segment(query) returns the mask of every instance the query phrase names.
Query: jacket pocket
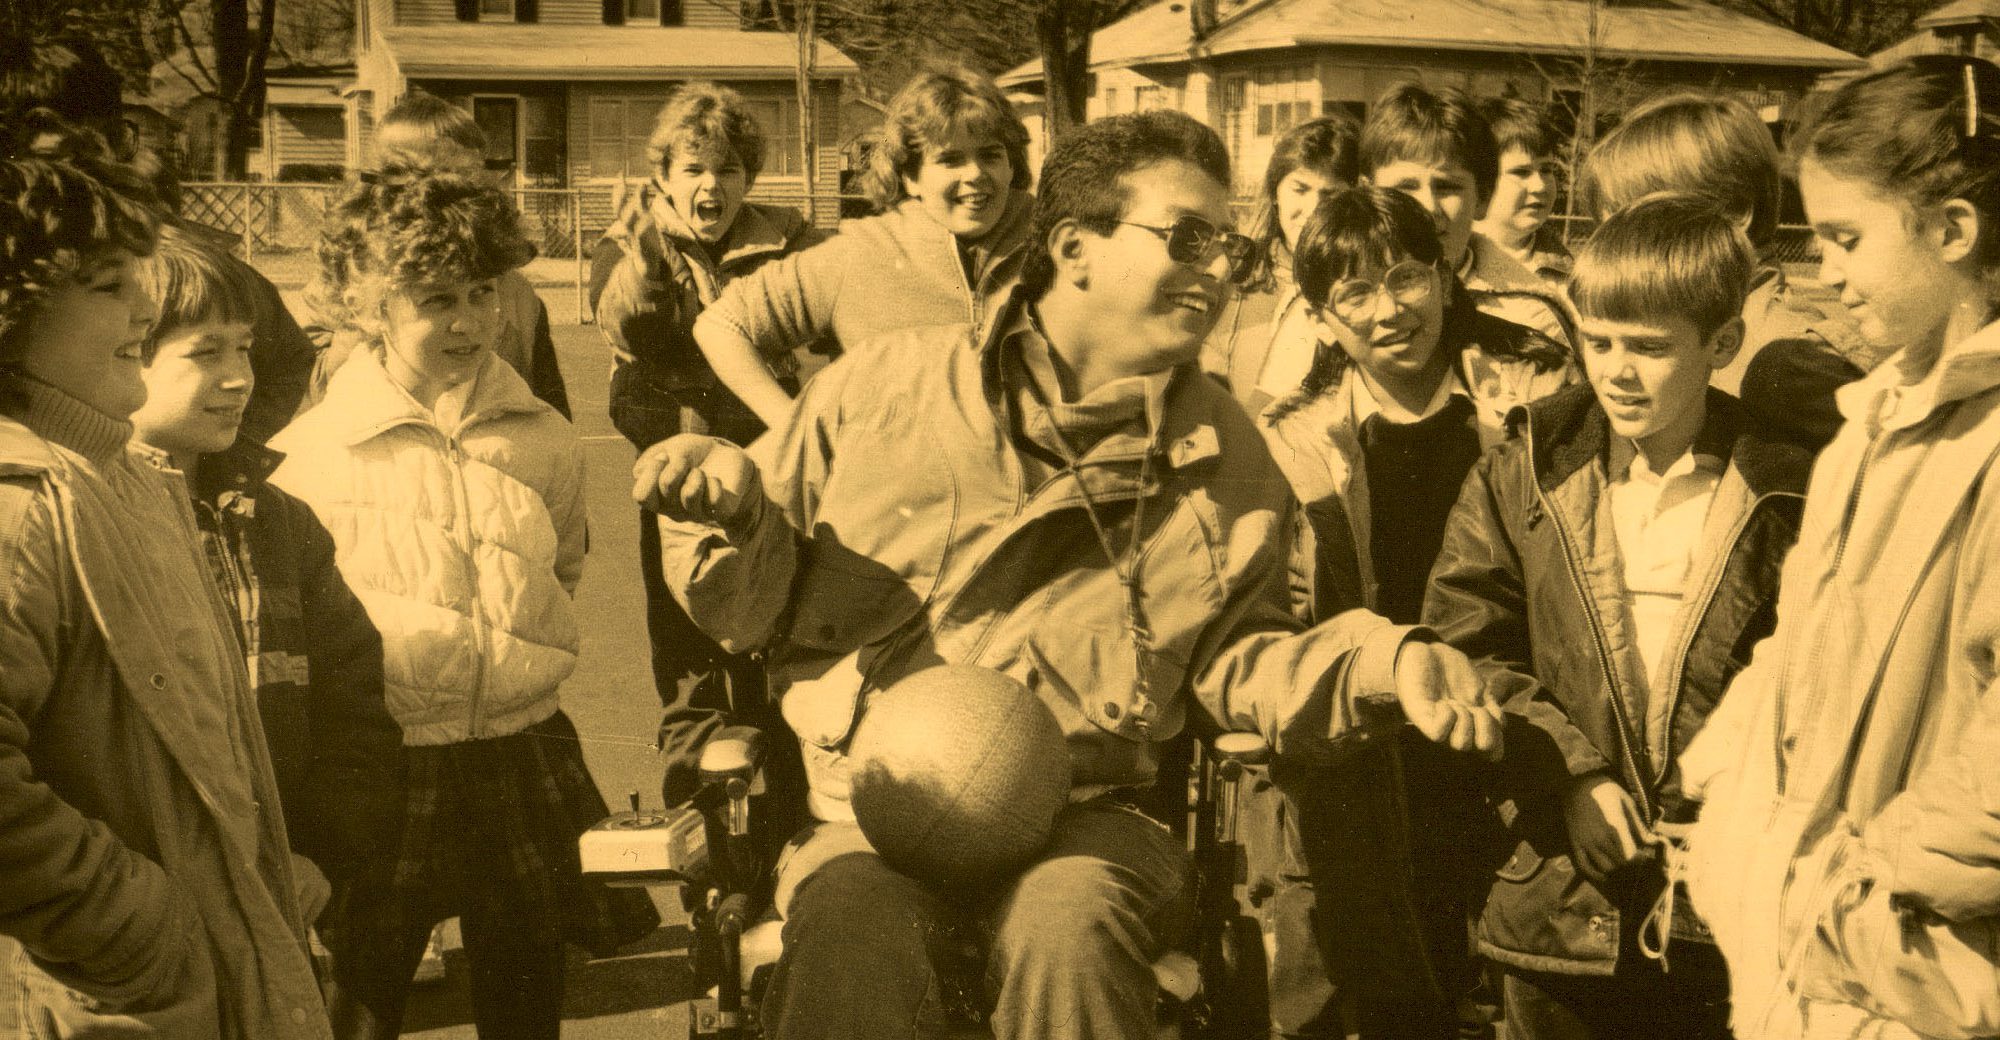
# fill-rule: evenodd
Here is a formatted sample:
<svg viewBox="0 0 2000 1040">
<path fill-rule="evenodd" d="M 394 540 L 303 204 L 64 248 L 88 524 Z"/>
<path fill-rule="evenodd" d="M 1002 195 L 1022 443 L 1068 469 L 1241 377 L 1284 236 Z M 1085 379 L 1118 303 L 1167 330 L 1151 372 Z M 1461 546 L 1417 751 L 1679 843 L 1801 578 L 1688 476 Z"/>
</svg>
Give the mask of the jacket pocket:
<svg viewBox="0 0 2000 1040">
<path fill-rule="evenodd" d="M 1059 634 L 1041 630 L 1030 637 L 1025 650 L 1033 670 L 1031 685 L 1048 688 L 1042 695 L 1063 722 L 1064 709 L 1108 733 L 1138 743 L 1168 739 L 1179 732 L 1185 720 L 1185 698 L 1180 693 L 1187 665 L 1161 651 L 1145 653 L 1146 698 L 1143 704 L 1140 695 L 1140 657 L 1129 635 L 1123 632 L 1071 631 Z"/>
<path fill-rule="evenodd" d="M 1616 965 L 1620 930 L 1620 914 L 1593 885 L 1578 876 L 1569 853 L 1545 852 L 1531 840 L 1522 840 L 1494 873 L 1495 883 L 1482 911 L 1478 927 L 1481 946 L 1496 961 L 1530 969 L 1609 974 Z"/>
</svg>

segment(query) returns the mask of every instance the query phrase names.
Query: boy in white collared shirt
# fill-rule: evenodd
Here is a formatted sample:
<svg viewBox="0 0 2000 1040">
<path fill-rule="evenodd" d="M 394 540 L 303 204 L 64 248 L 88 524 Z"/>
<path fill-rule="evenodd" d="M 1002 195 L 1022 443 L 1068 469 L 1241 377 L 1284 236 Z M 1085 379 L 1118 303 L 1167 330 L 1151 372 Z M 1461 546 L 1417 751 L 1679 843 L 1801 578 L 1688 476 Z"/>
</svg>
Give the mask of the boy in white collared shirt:
<svg viewBox="0 0 2000 1040">
<path fill-rule="evenodd" d="M 1742 304 L 1754 265 L 1753 249 L 1728 217 L 1691 195 L 1660 195 L 1643 200 L 1607 220 L 1578 254 L 1570 290 L 1580 312 L 1587 387 L 1568 388 L 1516 415 L 1517 436 L 1475 465 L 1450 516 L 1422 619 L 1473 659 L 1522 725 L 1509 727 L 1507 755 L 1495 777 L 1513 852 L 1497 870 L 1478 925 L 1480 951 L 1505 969 L 1507 1035 L 1518 1040 L 1567 1040 L 1650 1035 L 1721 1040 L 1729 1035 L 1727 973 L 1705 926 L 1670 885 L 1661 854 L 1701 808 L 1683 793 L 1674 758 L 1701 729 L 1755 642 L 1771 631 L 1780 564 L 1795 540 L 1812 451 L 1709 383 L 1743 345 Z"/>
</svg>

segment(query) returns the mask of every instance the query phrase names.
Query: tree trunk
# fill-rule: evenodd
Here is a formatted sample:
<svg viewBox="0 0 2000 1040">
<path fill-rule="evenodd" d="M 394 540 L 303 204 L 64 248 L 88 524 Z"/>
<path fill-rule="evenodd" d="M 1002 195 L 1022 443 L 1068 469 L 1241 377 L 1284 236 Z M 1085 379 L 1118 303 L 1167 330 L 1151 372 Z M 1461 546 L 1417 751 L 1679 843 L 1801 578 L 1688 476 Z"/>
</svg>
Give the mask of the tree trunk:
<svg viewBox="0 0 2000 1040">
<path fill-rule="evenodd" d="M 1072 25 L 1066 0 L 1047 0 L 1038 11 L 1036 19 L 1038 41 L 1044 66 L 1047 134 L 1051 146 L 1068 131 L 1086 122 L 1091 20 L 1086 16 L 1079 31 Z"/>
</svg>

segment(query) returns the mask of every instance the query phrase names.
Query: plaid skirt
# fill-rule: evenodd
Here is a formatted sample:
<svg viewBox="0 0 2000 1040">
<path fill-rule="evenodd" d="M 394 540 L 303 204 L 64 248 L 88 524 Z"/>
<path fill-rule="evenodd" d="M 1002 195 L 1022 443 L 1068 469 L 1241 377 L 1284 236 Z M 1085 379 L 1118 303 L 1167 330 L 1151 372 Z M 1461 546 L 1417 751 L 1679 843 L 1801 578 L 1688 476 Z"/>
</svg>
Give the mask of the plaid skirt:
<svg viewBox="0 0 2000 1040">
<path fill-rule="evenodd" d="M 322 919 L 322 937 L 337 961 L 362 966 L 393 963 L 410 936 L 462 912 L 475 899 L 484 899 L 511 915 L 523 932 L 577 945 L 599 958 L 651 933 L 661 921 L 644 889 L 609 887 L 581 876 L 577 838 L 610 811 L 584 763 L 578 734 L 560 709 L 548 719 L 508 736 L 436 746 L 404 747 L 407 805 L 401 842 L 368 864 Z"/>
</svg>

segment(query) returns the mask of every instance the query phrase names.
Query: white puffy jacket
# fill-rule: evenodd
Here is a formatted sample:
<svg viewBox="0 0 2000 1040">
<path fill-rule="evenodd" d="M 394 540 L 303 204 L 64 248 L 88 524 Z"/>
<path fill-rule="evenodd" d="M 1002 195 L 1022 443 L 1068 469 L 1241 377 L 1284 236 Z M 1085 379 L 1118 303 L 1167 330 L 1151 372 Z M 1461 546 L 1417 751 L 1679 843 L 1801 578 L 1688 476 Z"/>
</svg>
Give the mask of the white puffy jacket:
<svg viewBox="0 0 2000 1040">
<path fill-rule="evenodd" d="M 583 568 L 586 519 L 580 445 L 568 421 L 537 399 L 514 369 L 489 354 L 458 420 L 444 425 L 391 380 L 372 352 L 359 351 L 331 378 L 325 398 L 275 437 L 270 445 L 288 456 L 270 481 L 307 502 L 336 539 L 338 567 L 383 635 L 387 702 L 409 745 L 433 745 L 507 735 L 548 717 L 558 708 L 557 687 L 573 670 L 580 640 L 570 600 Z"/>
</svg>

